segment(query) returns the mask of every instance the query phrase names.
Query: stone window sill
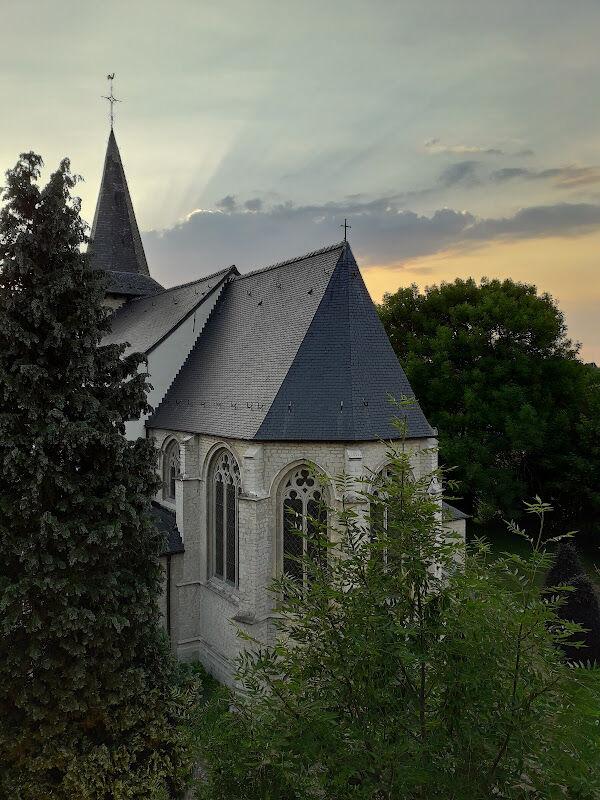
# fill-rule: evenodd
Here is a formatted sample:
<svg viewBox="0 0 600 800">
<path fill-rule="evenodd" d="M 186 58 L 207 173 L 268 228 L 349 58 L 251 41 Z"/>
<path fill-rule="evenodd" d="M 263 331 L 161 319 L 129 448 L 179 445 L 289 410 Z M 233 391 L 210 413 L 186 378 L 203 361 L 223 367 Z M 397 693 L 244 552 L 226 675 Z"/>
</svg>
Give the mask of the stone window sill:
<svg viewBox="0 0 600 800">
<path fill-rule="evenodd" d="M 239 594 L 239 590 L 215 578 L 210 578 L 205 585 L 216 594 L 234 605 L 239 606 L 240 601 Z"/>
</svg>

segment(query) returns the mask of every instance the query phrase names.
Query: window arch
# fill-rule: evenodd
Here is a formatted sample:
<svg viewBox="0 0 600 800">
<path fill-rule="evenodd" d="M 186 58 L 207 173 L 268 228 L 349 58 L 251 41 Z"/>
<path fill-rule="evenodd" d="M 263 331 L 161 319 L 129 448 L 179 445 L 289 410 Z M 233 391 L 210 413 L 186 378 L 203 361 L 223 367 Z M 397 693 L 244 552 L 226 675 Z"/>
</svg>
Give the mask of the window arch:
<svg viewBox="0 0 600 800">
<path fill-rule="evenodd" d="M 163 498 L 171 501 L 175 501 L 176 492 L 175 489 L 175 482 L 180 472 L 180 455 L 179 444 L 177 440 L 172 440 L 168 445 L 164 453 L 163 460 Z"/>
<path fill-rule="evenodd" d="M 281 537 L 278 569 L 300 582 L 306 582 L 307 578 L 303 564 L 296 560 L 306 555 L 316 555 L 318 544 L 312 540 L 322 525 L 327 523 L 327 511 L 322 502 L 326 499 L 324 489 L 307 466 L 300 466 L 289 473 L 283 482 L 280 498 L 280 513 Z M 299 535 L 300 530 L 303 535 Z"/>
<path fill-rule="evenodd" d="M 210 474 L 209 495 L 210 511 L 211 575 L 236 587 L 239 581 L 238 552 L 238 521 L 239 515 L 238 500 L 241 489 L 240 471 L 238 463 L 230 451 L 223 449 L 215 456 Z"/>
</svg>

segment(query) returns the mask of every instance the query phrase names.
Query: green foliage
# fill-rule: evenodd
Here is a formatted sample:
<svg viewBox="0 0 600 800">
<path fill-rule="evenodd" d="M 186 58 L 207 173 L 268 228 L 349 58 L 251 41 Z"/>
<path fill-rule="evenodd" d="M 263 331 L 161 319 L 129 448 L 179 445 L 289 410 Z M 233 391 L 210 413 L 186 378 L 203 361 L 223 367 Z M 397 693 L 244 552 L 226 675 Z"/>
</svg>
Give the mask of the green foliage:
<svg viewBox="0 0 600 800">
<path fill-rule="evenodd" d="M 162 579 L 157 557 L 162 541 L 146 511 L 156 487 L 154 451 L 149 441 L 128 442 L 123 436 L 125 420 L 146 410 L 146 374 L 138 369 L 142 355 L 123 356 L 123 346 L 98 346 L 110 323 L 103 305 L 105 277 L 88 269 L 82 250 L 86 231 L 79 215 L 79 201 L 69 195 L 76 182 L 65 159 L 42 190 L 37 186 L 42 158 L 29 152 L 8 172 L 0 218 L 0 457 L 2 472 L 0 496 L 0 796 L 9 800 L 41 800 L 47 798 L 158 798 L 181 789 L 188 766 L 176 727 L 188 706 L 189 680 L 170 656 L 165 635 L 159 630 L 157 601 Z"/>
<path fill-rule="evenodd" d="M 576 520 L 579 528 L 596 520 L 600 511 L 600 370 L 577 359 L 577 349 L 568 340 L 564 318 L 549 294 L 538 295 L 536 287 L 511 281 L 461 279 L 428 288 L 421 295 L 415 285 L 385 296 L 379 311 L 392 345 L 431 424 L 439 427 L 441 455 L 445 463 L 456 465 L 465 498 L 482 520 L 501 512 L 502 517 L 521 516 L 520 498 L 543 493 L 561 513 L 560 520 Z"/>
<path fill-rule="evenodd" d="M 483 800 L 489 798 L 600 798 L 598 707 L 600 692 L 598 673 L 567 668 L 556 642 L 581 630 L 576 624 L 559 624 L 553 603 L 537 585 L 537 573 L 550 563 L 538 534 L 527 557 L 511 555 L 491 561 L 484 542 L 465 553 L 439 521 L 439 472 L 412 481 L 409 450 L 390 448 L 390 470 L 357 499 L 355 486 L 344 476 L 335 483 L 345 500 L 341 509 L 328 508 L 329 536 L 321 513 L 311 520 L 308 551 L 302 559 L 306 580 L 302 585 L 284 574 L 273 584 L 274 600 L 279 604 L 278 642 L 270 648 L 248 639 L 249 648 L 238 664 L 239 693 L 219 692 L 196 719 L 197 747 L 202 770 L 197 796 L 206 800 L 327 798 Z M 543 521 L 547 508 L 537 503 L 528 509 Z M 372 512 L 365 519 L 355 499 L 369 502 Z"/>
</svg>

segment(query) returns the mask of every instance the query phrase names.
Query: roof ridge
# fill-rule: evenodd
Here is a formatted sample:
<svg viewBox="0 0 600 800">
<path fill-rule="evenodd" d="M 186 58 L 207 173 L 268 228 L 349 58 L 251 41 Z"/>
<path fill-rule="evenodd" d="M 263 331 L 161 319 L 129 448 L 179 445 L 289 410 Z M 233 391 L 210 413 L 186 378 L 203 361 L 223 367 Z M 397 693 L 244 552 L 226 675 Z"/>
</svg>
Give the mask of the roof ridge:
<svg viewBox="0 0 600 800">
<path fill-rule="evenodd" d="M 162 289 L 162 290 L 152 295 L 145 295 L 127 303 L 127 307 L 131 308 L 134 304 L 136 302 L 147 299 L 151 299 L 155 300 L 163 295 L 178 289 L 186 288 L 203 281 L 210 280 L 229 272 L 237 269 L 234 264 L 229 266 L 218 271 L 189 282 Z M 131 274 L 129 273 L 121 273 L 124 274 Z"/>
<path fill-rule="evenodd" d="M 342 241 L 307 253 L 303 255 L 271 264 L 271 265 L 240 274 L 234 279 L 238 281 L 251 276 L 294 263 L 322 254 L 333 251 L 339 248 L 343 248 L 346 243 Z"/>
<path fill-rule="evenodd" d="M 202 281 L 208 280 L 214 278 L 232 270 L 237 270 L 236 266 L 232 264 L 233 265 L 228 266 L 208 275 L 202 276 L 192 281 L 180 284 L 170 287 L 164 289 L 164 292 L 173 291 L 173 290 L 187 287 Z M 162 292 L 158 294 L 162 294 Z"/>
</svg>

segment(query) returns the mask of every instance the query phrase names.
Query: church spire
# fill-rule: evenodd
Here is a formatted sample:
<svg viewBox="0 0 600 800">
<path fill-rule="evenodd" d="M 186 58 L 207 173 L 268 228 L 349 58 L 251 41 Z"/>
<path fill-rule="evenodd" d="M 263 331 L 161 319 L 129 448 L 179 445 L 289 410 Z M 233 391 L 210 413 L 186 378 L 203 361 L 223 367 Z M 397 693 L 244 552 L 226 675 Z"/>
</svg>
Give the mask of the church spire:
<svg viewBox="0 0 600 800">
<path fill-rule="evenodd" d="M 133 273 L 149 277 L 149 271 L 119 151 L 113 129 L 111 127 L 105 159 L 103 175 L 89 243 L 90 263 L 91 268 L 102 269 L 108 272 Z"/>
</svg>

